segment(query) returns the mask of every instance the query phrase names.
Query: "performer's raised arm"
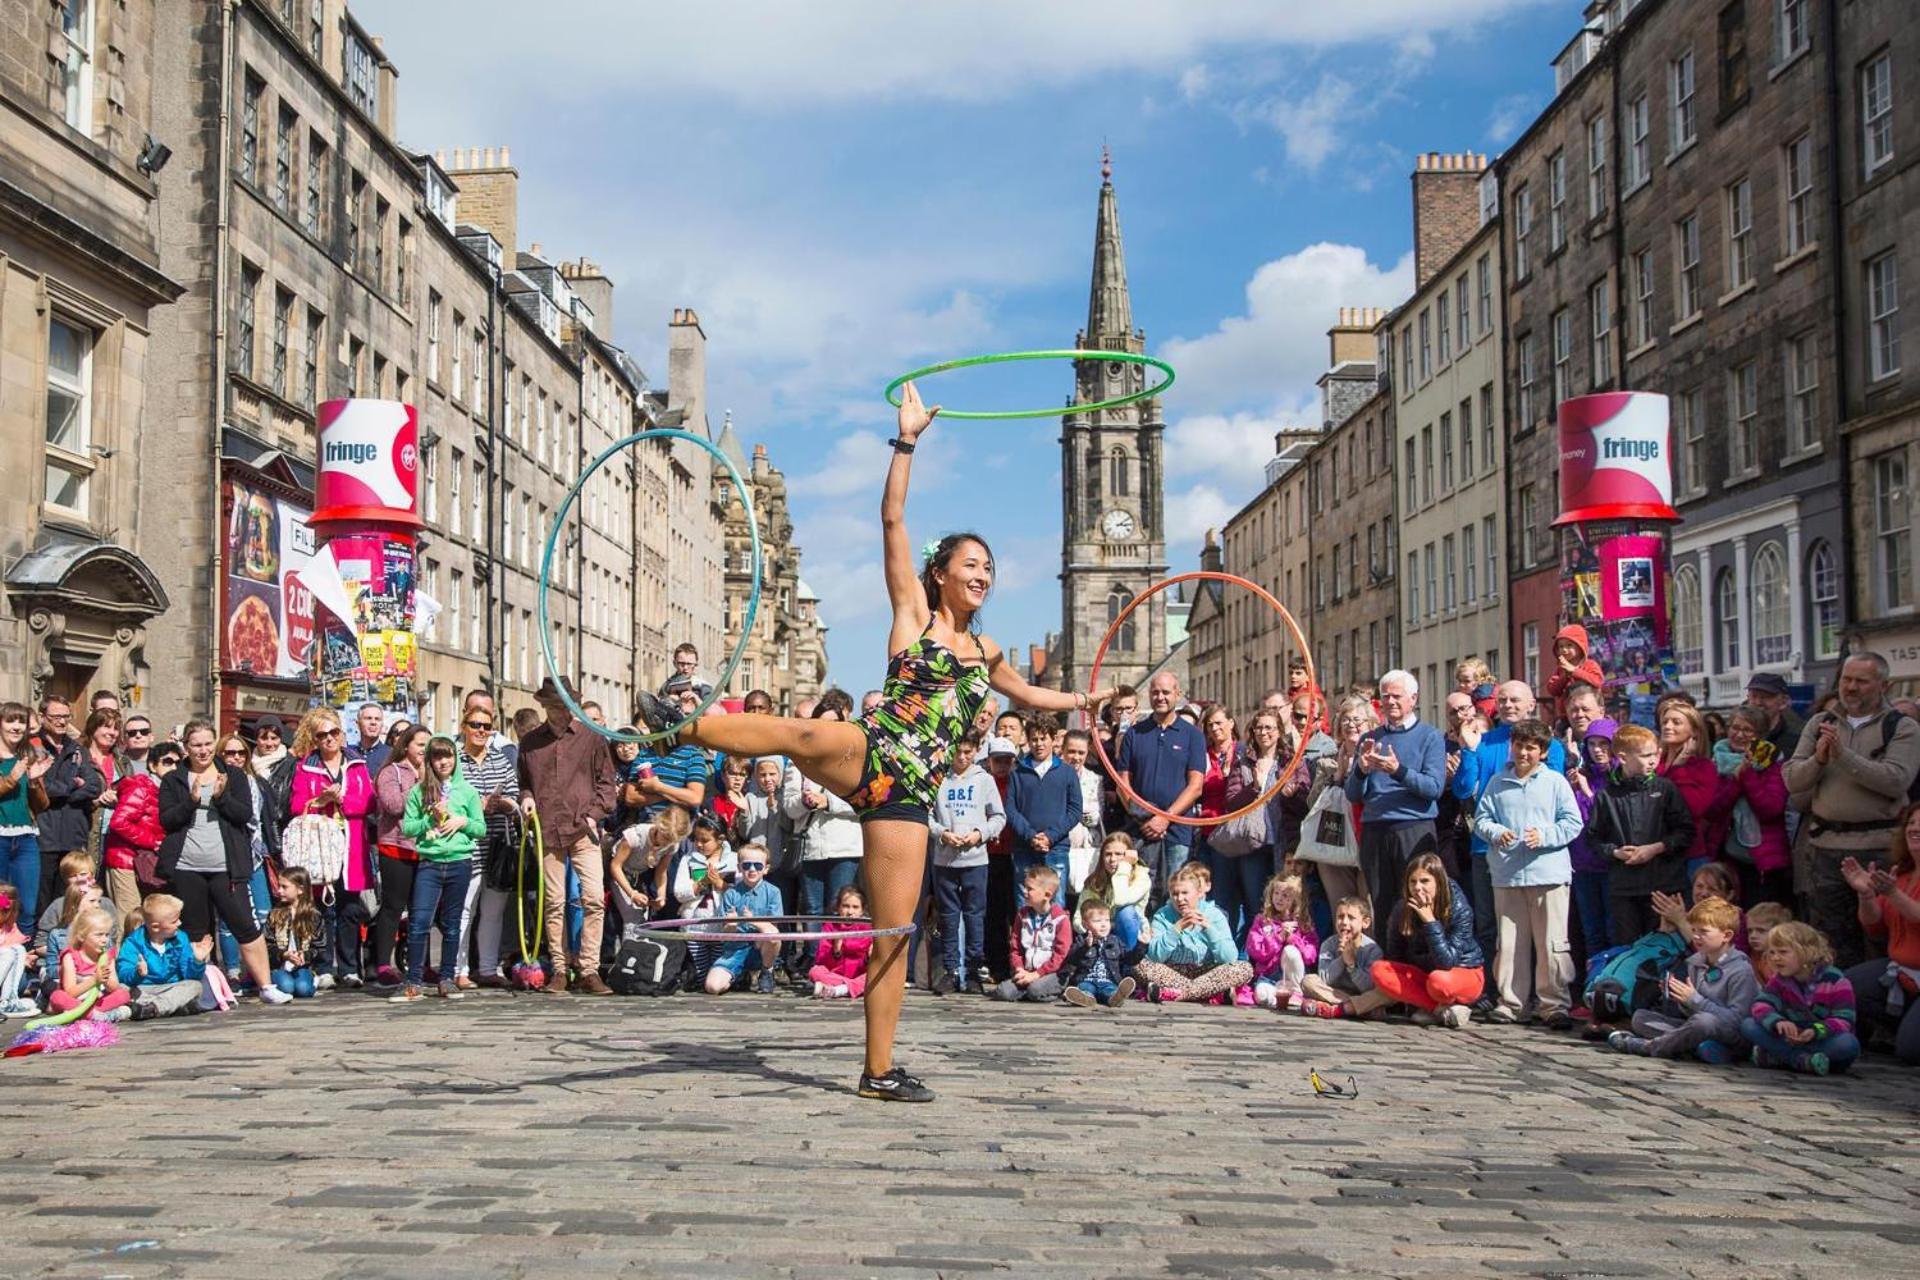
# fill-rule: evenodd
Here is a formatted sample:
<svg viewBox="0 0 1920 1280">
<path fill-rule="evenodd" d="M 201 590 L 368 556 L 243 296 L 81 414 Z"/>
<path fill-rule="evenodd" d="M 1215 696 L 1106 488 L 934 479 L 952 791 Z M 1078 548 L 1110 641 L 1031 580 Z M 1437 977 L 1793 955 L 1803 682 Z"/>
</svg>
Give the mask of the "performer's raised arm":
<svg viewBox="0 0 1920 1280">
<path fill-rule="evenodd" d="M 920 569 L 912 550 L 906 524 L 906 503 L 911 467 L 911 456 L 917 440 L 939 412 L 939 407 L 925 408 L 914 385 L 910 381 L 902 386 L 897 437 L 889 443 L 894 451 L 885 482 L 881 506 L 884 572 L 894 618 L 887 652 L 895 653 L 912 643 L 927 623 L 929 611 L 920 579 Z"/>
</svg>

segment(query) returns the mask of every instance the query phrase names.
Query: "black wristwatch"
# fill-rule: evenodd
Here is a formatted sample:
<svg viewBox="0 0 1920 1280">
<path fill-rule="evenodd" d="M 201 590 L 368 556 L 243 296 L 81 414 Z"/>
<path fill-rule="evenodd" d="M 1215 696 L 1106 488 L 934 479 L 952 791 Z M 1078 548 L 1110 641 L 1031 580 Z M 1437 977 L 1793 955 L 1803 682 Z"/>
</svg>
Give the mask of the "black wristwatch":
<svg viewBox="0 0 1920 1280">
<path fill-rule="evenodd" d="M 896 437 L 889 440 L 888 442 L 895 452 L 902 454 L 912 454 L 915 450 L 915 444 Z"/>
</svg>

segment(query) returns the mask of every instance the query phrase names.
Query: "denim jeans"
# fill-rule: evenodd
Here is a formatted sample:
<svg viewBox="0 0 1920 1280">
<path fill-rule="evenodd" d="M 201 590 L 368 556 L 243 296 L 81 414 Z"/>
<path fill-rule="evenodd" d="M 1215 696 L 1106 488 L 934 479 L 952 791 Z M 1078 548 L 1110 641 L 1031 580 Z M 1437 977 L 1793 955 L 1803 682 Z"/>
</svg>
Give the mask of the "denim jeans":
<svg viewBox="0 0 1920 1280">
<path fill-rule="evenodd" d="M 1117 983 L 1101 978 L 1089 978 L 1074 985 L 1104 1004 L 1114 995 L 1117 989 Z"/>
<path fill-rule="evenodd" d="M 803 862 L 800 871 L 802 889 L 804 897 L 804 914 L 815 916 L 831 914 L 834 901 L 842 889 L 855 882 L 860 868 L 860 858 L 833 858 Z"/>
<path fill-rule="evenodd" d="M 1584 946 L 1583 961 L 1590 962 L 1591 958 L 1610 947 L 1612 934 L 1608 903 L 1609 872 L 1605 871 L 1586 871 L 1574 870 L 1572 884 L 1573 905 Z M 1584 984 L 1584 966 L 1577 974 Z"/>
<path fill-rule="evenodd" d="M 1225 917 L 1243 954 L 1252 920 L 1258 916 L 1262 906 L 1261 897 L 1272 869 L 1271 850 L 1263 847 L 1243 855 L 1233 856 L 1207 851 L 1213 881 L 1212 898 Z"/>
<path fill-rule="evenodd" d="M 970 867 L 936 867 L 934 885 L 941 925 L 944 968 L 945 972 L 970 975 L 985 962 L 985 928 L 988 876 L 987 865 Z"/>
<path fill-rule="evenodd" d="M 255 867 L 249 883 L 249 892 L 256 926 L 263 924 L 273 906 L 265 868 L 263 864 Z M 218 925 L 217 934 L 223 965 L 230 972 L 240 967 L 240 947 L 225 923 Z"/>
<path fill-rule="evenodd" d="M 566 935 L 569 955 L 578 955 L 584 924 L 585 913 L 582 898 L 582 887 L 578 872 L 570 862 L 566 870 L 565 887 L 567 911 L 566 916 Z"/>
<path fill-rule="evenodd" d="M 466 891 L 473 867 L 471 858 L 448 862 L 421 861 L 415 875 L 412 901 L 409 908 L 408 985 L 419 986 L 423 979 L 430 932 L 436 921 L 442 937 L 442 956 L 457 956 L 460 949 L 460 930 Z M 452 981 L 452 966 L 446 966 L 442 972 L 443 980 Z"/>
<path fill-rule="evenodd" d="M 25 922 L 25 931 L 30 933 L 38 918 L 38 892 L 41 870 L 37 832 L 27 832 L 19 835 L 0 836 L 0 877 L 14 885 L 20 897 L 19 921 Z"/>
<path fill-rule="evenodd" d="M 1157 841 L 1142 841 L 1137 848 L 1138 860 L 1150 872 L 1151 888 L 1147 909 L 1151 912 L 1167 901 L 1167 887 L 1172 875 L 1189 860 L 1191 853 L 1189 846 L 1165 838 Z"/>
<path fill-rule="evenodd" d="M 299 999 L 311 998 L 315 993 L 315 979 L 312 969 L 304 966 L 290 971 L 283 968 L 275 969 L 270 974 L 273 985 L 280 990 Z"/>
<path fill-rule="evenodd" d="M 1861 1042 L 1851 1033 L 1838 1033 L 1804 1044 L 1794 1044 L 1764 1027 L 1754 1018 L 1743 1019 L 1741 1032 L 1772 1064 L 1799 1070 L 1802 1059 L 1814 1052 L 1823 1053 L 1828 1059 L 1830 1073 L 1845 1072 L 1861 1054 Z"/>
<path fill-rule="evenodd" d="M 1469 883 L 1463 887 L 1467 889 L 1474 918 L 1475 938 L 1490 969 L 1494 962 L 1498 948 L 1498 920 L 1489 861 L 1485 853 L 1471 855 L 1472 868 Z M 1382 932 L 1387 926 L 1376 908 L 1374 929 Z"/>
<path fill-rule="evenodd" d="M 1054 897 L 1055 903 L 1064 907 L 1069 874 L 1069 851 L 1064 847 L 1043 853 L 1017 850 L 1013 853 L 1014 886 L 1013 899 L 1015 913 L 1024 903 L 1024 891 L 1025 877 L 1029 869 L 1035 866 L 1044 865 L 1053 869 L 1060 878 Z"/>
</svg>

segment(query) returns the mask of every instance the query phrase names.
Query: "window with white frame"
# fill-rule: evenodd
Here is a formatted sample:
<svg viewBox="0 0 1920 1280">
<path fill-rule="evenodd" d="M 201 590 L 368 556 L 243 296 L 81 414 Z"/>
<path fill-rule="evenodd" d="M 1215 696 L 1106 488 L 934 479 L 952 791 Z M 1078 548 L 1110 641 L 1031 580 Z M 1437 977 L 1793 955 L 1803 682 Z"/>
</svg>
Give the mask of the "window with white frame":
<svg viewBox="0 0 1920 1280">
<path fill-rule="evenodd" d="M 83 517 L 90 516 L 90 482 L 94 468 L 91 432 L 91 366 L 95 336 L 92 330 L 56 312 L 49 318 L 46 398 L 44 500 L 49 504 Z"/>
<path fill-rule="evenodd" d="M 1750 569 L 1751 624 L 1754 665 L 1784 663 L 1792 654 L 1791 625 L 1792 601 L 1789 592 L 1789 578 L 1783 550 L 1777 541 L 1767 541 L 1755 552 Z"/>
<path fill-rule="evenodd" d="M 1813 165 L 1813 149 L 1810 134 L 1803 134 L 1782 148 L 1784 202 L 1783 221 L 1783 251 L 1790 256 L 1813 244 L 1815 237 L 1815 221 Z"/>
<path fill-rule="evenodd" d="M 1598 218 L 1606 210 L 1608 195 L 1607 115 L 1599 114 L 1588 120 L 1586 129 L 1588 162 L 1587 198 L 1589 219 Z"/>
<path fill-rule="evenodd" d="M 1409 623 L 1417 625 L 1422 616 L 1419 591 L 1419 555 L 1417 551 L 1409 551 L 1407 558 L 1406 582 L 1408 595 L 1407 616 Z"/>
<path fill-rule="evenodd" d="M 1518 532 L 1521 569 L 1530 569 L 1535 565 L 1537 558 L 1535 525 L 1538 517 L 1538 506 L 1536 485 L 1529 484 L 1521 487 L 1518 497 L 1518 513 L 1520 528 Z"/>
<path fill-rule="evenodd" d="M 513 535 L 514 515 L 514 485 L 510 482 L 505 482 L 502 488 L 502 500 L 500 506 L 501 546 L 502 556 L 509 559 L 513 556 L 514 539 Z M 476 528 L 476 536 L 481 532 Z"/>
<path fill-rule="evenodd" d="M 1479 411 L 1481 435 L 1481 456 L 1483 468 L 1491 473 L 1497 469 L 1496 443 L 1499 425 L 1493 411 L 1493 383 L 1487 382 L 1481 389 L 1479 399 Z"/>
<path fill-rule="evenodd" d="M 1676 323 L 1689 319 L 1699 313 L 1702 307 L 1703 292 L 1700 257 L 1700 230 L 1698 214 L 1688 214 L 1675 224 L 1676 276 Z"/>
<path fill-rule="evenodd" d="M 1442 546 L 1443 566 L 1443 609 L 1450 614 L 1458 607 L 1457 544 L 1453 534 L 1444 535 Z"/>
<path fill-rule="evenodd" d="M 1471 344 L 1471 332 L 1469 286 L 1469 274 L 1463 271 L 1458 277 L 1455 289 L 1457 322 L 1459 346 L 1463 354 Z"/>
<path fill-rule="evenodd" d="M 488 384 L 486 364 L 485 334 L 481 325 L 476 323 L 470 329 L 470 366 L 471 386 L 469 399 L 476 413 L 486 412 Z"/>
<path fill-rule="evenodd" d="M 1429 309 L 1422 309 L 1418 316 L 1417 324 L 1419 337 L 1419 363 L 1418 372 L 1420 381 L 1424 383 L 1431 377 L 1432 367 L 1432 349 L 1431 314 Z"/>
<path fill-rule="evenodd" d="M 297 133 L 299 129 L 298 117 L 292 109 L 283 103 L 278 114 L 273 191 L 273 201 L 284 213 L 292 210 L 293 193 L 297 187 L 294 174 Z"/>
<path fill-rule="evenodd" d="M 1670 152 L 1676 154 L 1695 141 L 1697 134 L 1695 93 L 1696 89 L 1695 58 L 1691 49 L 1668 64 Z"/>
<path fill-rule="evenodd" d="M 1540 668 L 1540 629 L 1538 624 L 1529 622 L 1523 625 L 1521 640 L 1523 655 L 1523 678 L 1530 687 L 1536 688 L 1540 686 L 1541 673 Z"/>
<path fill-rule="evenodd" d="M 457 400 L 466 400 L 465 362 L 464 349 L 467 343 L 467 327 L 465 317 L 456 309 L 452 314 L 453 327 L 452 332 L 450 378 L 450 394 Z"/>
<path fill-rule="evenodd" d="M 1741 655 L 1739 639 L 1739 600 L 1734 572 L 1730 569 L 1721 569 L 1716 576 L 1715 601 L 1715 625 L 1717 630 L 1719 670 L 1723 673 L 1737 671 L 1741 666 Z"/>
<path fill-rule="evenodd" d="M 1536 419 L 1535 389 L 1536 373 L 1535 363 L 1536 353 L 1536 340 L 1532 334 L 1520 336 L 1517 342 L 1518 386 L 1518 403 L 1517 408 L 1519 428 L 1523 431 L 1531 428 Z"/>
<path fill-rule="evenodd" d="M 1424 549 L 1425 593 L 1426 617 L 1430 622 L 1437 614 L 1437 565 L 1435 544 L 1429 542 Z"/>
<path fill-rule="evenodd" d="M 1774 55 L 1776 64 L 1782 64 L 1809 48 L 1809 25 L 1806 0 L 1776 0 Z"/>
<path fill-rule="evenodd" d="M 1460 427 L 1460 469 L 1463 482 L 1471 479 L 1475 473 L 1473 423 L 1472 416 L 1472 398 L 1468 397 L 1461 400 L 1458 407 Z"/>
<path fill-rule="evenodd" d="M 63 87 L 63 117 L 69 126 L 84 134 L 91 134 L 93 111 L 93 81 L 95 38 L 94 0 L 60 0 L 60 71 Z"/>
<path fill-rule="evenodd" d="M 464 573 L 457 569 L 450 572 L 450 587 L 446 610 L 448 622 L 447 645 L 457 649 L 461 647 L 463 638 L 462 616 L 466 606 L 466 589 Z"/>
<path fill-rule="evenodd" d="M 443 376 L 441 365 L 441 297 L 437 291 L 429 290 L 427 309 L 427 349 L 426 353 L 427 377 L 435 383 L 441 383 Z"/>
<path fill-rule="evenodd" d="M 1552 406 L 1557 413 L 1557 406 L 1571 396 L 1571 356 L 1572 336 L 1570 311 L 1566 307 L 1553 312 L 1551 319 L 1552 351 Z"/>
<path fill-rule="evenodd" d="M 1418 504 L 1417 474 L 1416 465 L 1416 446 L 1414 438 L 1410 435 L 1405 441 L 1404 446 L 1405 460 L 1403 470 L 1405 478 L 1405 504 L 1408 510 L 1414 509 Z"/>
<path fill-rule="evenodd" d="M 1728 260 L 1727 275 L 1728 293 L 1753 282 L 1752 185 L 1750 179 L 1743 177 L 1725 189 L 1726 205 Z"/>
<path fill-rule="evenodd" d="M 1682 565 L 1675 569 L 1672 580 L 1673 602 L 1673 642 L 1676 662 L 1681 674 L 1699 674 L 1705 669 L 1702 636 L 1701 592 L 1698 570 L 1692 565 Z"/>
<path fill-rule="evenodd" d="M 1671 407 L 1676 435 L 1680 443 L 1676 458 L 1679 463 L 1675 480 L 1682 493 L 1704 492 L 1705 486 L 1705 416 L 1702 392 L 1697 388 L 1674 395 Z"/>
<path fill-rule="evenodd" d="M 485 467 L 481 461 L 476 460 L 473 465 L 468 530 L 469 538 L 482 546 L 490 546 L 485 537 L 486 483 Z"/>
<path fill-rule="evenodd" d="M 1476 604 L 1478 597 L 1478 569 L 1475 525 L 1469 523 L 1462 527 L 1460 534 L 1461 562 L 1463 573 L 1463 604 L 1470 606 Z"/>
<path fill-rule="evenodd" d="M 536 410 L 534 418 L 535 436 L 533 455 L 536 460 L 544 460 L 548 447 L 548 423 L 547 396 L 544 389 L 540 389 L 536 396 Z"/>
<path fill-rule="evenodd" d="M 310 411 L 316 408 L 320 392 L 320 369 L 325 319 L 323 314 L 310 306 L 306 312 L 306 321 L 303 337 L 301 404 Z"/>
<path fill-rule="evenodd" d="M 1630 102 L 1626 110 L 1625 130 L 1626 138 L 1625 165 L 1625 185 L 1628 192 L 1634 191 L 1650 179 L 1650 108 L 1648 96 L 1644 92 Z"/>
<path fill-rule="evenodd" d="M 1411 394 L 1415 386 L 1413 374 L 1413 334 L 1411 324 L 1401 331 L 1400 356 L 1400 373 L 1401 391 L 1403 398 Z"/>
<path fill-rule="evenodd" d="M 1812 612 L 1812 640 L 1815 659 L 1829 659 L 1838 656 L 1841 642 L 1840 581 L 1837 558 L 1830 544 L 1824 541 L 1814 543 L 1808 559 L 1808 581 Z"/>
<path fill-rule="evenodd" d="M 1481 540 L 1485 562 L 1485 582 L 1486 596 L 1489 601 L 1498 600 L 1501 584 L 1499 569 L 1501 549 L 1497 534 L 1496 516 L 1487 514 L 1482 521 Z"/>
<path fill-rule="evenodd" d="M 1895 251 L 1888 250 L 1865 263 L 1868 322 L 1868 368 L 1870 379 L 1876 381 L 1892 376 L 1900 371 L 1900 355 L 1898 265 Z"/>
<path fill-rule="evenodd" d="M 254 374 L 255 349 L 258 297 L 262 276 L 259 269 L 243 260 L 237 285 L 231 356 L 235 374 L 251 379 Z"/>
<path fill-rule="evenodd" d="M 1872 178 L 1893 159 L 1894 149 L 1892 103 L 1892 61 L 1890 51 L 1883 50 L 1861 66 L 1860 86 L 1863 171 L 1865 177 Z"/>
<path fill-rule="evenodd" d="M 477 654 L 482 653 L 486 637 L 486 581 L 480 574 L 476 573 L 471 583 L 469 616 L 471 623 L 468 651 Z"/>
<path fill-rule="evenodd" d="M 305 191 L 302 224 L 309 233 L 316 236 L 324 236 L 324 220 L 326 181 L 329 151 L 319 134 L 313 132 L 310 136 L 305 176 Z"/>
<path fill-rule="evenodd" d="M 291 396 L 290 373 L 290 356 L 294 302 L 294 294 L 283 288 L 276 288 L 272 324 L 270 385 L 275 394 L 284 398 Z"/>
<path fill-rule="evenodd" d="M 1564 150 L 1557 150 L 1548 158 L 1549 232 L 1549 254 L 1556 252 L 1566 245 L 1566 233 L 1567 162 Z"/>
<path fill-rule="evenodd" d="M 1654 339 L 1654 303 L 1655 273 L 1651 247 L 1645 247 L 1636 251 L 1631 258 L 1631 275 L 1634 294 L 1630 340 L 1633 349 L 1638 350 Z"/>
<path fill-rule="evenodd" d="M 1452 413 L 1448 411 L 1441 414 L 1437 427 L 1440 455 L 1440 491 L 1444 494 L 1452 491 L 1455 479 L 1454 468 L 1454 451 L 1452 425 Z"/>
<path fill-rule="evenodd" d="M 1530 275 L 1530 235 L 1532 224 L 1531 192 L 1528 184 L 1521 184 L 1513 194 L 1514 256 L 1515 280 L 1524 280 Z"/>
<path fill-rule="evenodd" d="M 1731 424 L 1728 441 L 1730 475 L 1736 477 L 1757 470 L 1759 465 L 1758 448 L 1759 444 L 1758 361 L 1749 360 L 1735 367 L 1728 373 L 1728 407 Z"/>
<path fill-rule="evenodd" d="M 1897 449 L 1872 459 L 1873 489 L 1875 602 L 1881 612 L 1910 607 L 1913 603 L 1913 585 L 1911 535 L 1911 495 L 1907 454 L 1904 449 Z"/>
<path fill-rule="evenodd" d="M 1819 445 L 1816 397 L 1818 386 L 1816 334 L 1810 330 L 1789 339 L 1785 347 L 1784 360 L 1787 388 L 1787 417 L 1789 450 L 1796 453 L 1812 450 Z"/>
<path fill-rule="evenodd" d="M 1421 497 L 1423 505 L 1433 502 L 1434 492 L 1435 457 L 1433 434 L 1433 428 L 1431 423 L 1422 429 L 1421 446 L 1422 480 Z"/>
<path fill-rule="evenodd" d="M 1443 289 L 1438 296 L 1435 309 L 1437 326 L 1438 362 L 1443 366 L 1450 361 L 1452 349 L 1451 316 L 1447 292 Z"/>
<path fill-rule="evenodd" d="M 1611 280 L 1603 275 L 1589 288 L 1590 346 L 1590 384 L 1596 388 L 1604 385 L 1611 380 L 1613 363 L 1612 344 Z"/>
<path fill-rule="evenodd" d="M 1479 258 L 1476 265 L 1477 323 L 1479 332 L 1484 335 L 1491 332 L 1493 328 L 1492 286 L 1490 253 L 1483 253 Z"/>
<path fill-rule="evenodd" d="M 249 71 L 245 76 L 241 114 L 239 171 L 241 177 L 250 182 L 257 181 L 261 116 L 264 94 L 264 83 Z"/>
</svg>

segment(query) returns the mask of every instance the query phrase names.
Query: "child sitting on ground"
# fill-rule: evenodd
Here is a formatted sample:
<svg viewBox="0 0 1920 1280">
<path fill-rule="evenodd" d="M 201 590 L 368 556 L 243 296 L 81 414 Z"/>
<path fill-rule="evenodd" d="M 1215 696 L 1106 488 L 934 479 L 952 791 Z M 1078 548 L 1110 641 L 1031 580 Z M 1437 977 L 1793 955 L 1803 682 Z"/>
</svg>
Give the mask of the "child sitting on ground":
<svg viewBox="0 0 1920 1280">
<path fill-rule="evenodd" d="M 1147 998 L 1156 1002 L 1199 1001 L 1230 994 L 1254 980 L 1253 966 L 1239 959 L 1232 931 L 1222 911 L 1206 898 L 1211 886 L 1211 873 L 1201 864 L 1189 860 L 1175 872 L 1168 883 L 1169 898 L 1142 933 L 1148 945 L 1147 958 L 1136 965 L 1136 977 L 1147 984 Z"/>
<path fill-rule="evenodd" d="M 1140 861 L 1133 837 L 1123 832 L 1114 832 L 1103 840 L 1099 862 L 1083 884 L 1080 901 L 1094 900 L 1106 904 L 1112 912 L 1114 931 L 1129 950 L 1138 944 L 1145 919 L 1146 904 L 1151 892 L 1151 874 Z"/>
<path fill-rule="evenodd" d="M 1753 1046 L 1751 1056 L 1756 1065 L 1821 1075 L 1847 1071 L 1862 1051 L 1856 1035 L 1855 994 L 1845 974 L 1832 963 L 1832 951 L 1824 936 L 1807 924 L 1789 921 L 1772 927 L 1768 935 L 1768 961 L 1773 975 L 1757 993 L 1740 1029 Z"/>
<path fill-rule="evenodd" d="M 1281 874 L 1270 878 L 1262 895 L 1262 908 L 1250 928 L 1247 940 L 1247 957 L 1254 970 L 1254 999 L 1260 1006 L 1281 1011 L 1301 995 L 1303 981 L 1319 955 L 1318 936 L 1306 913 L 1303 883 L 1298 877 Z"/>
<path fill-rule="evenodd" d="M 58 965 L 61 952 L 69 946 L 72 923 L 84 909 L 104 909 L 104 898 L 90 870 L 72 875 L 61 899 L 52 904 L 42 915 L 33 950 L 40 967 L 42 993 L 51 992 L 59 983 Z M 109 910 L 109 945 L 118 942 L 114 927 L 115 916 Z M 67 857 L 86 857 L 83 853 Z"/>
<path fill-rule="evenodd" d="M 1687 977 L 1669 976 L 1662 1008 L 1637 1010 L 1632 1016 L 1632 1031 L 1614 1031 L 1608 1038 L 1608 1045 L 1618 1052 L 1665 1058 L 1696 1057 L 1715 1066 L 1730 1063 L 1746 1049 L 1741 1023 L 1760 989 L 1748 958 L 1732 945 L 1739 918 L 1738 909 L 1724 899 L 1709 897 L 1697 903 L 1687 915 L 1695 950 L 1687 959 Z"/>
<path fill-rule="evenodd" d="M 280 871 L 274 894 L 275 902 L 263 927 L 269 954 L 270 976 L 275 987 L 297 998 L 311 998 L 315 992 L 315 978 L 308 956 L 320 933 L 321 917 L 314 903 L 309 874 L 304 868 L 294 867 Z"/>
<path fill-rule="evenodd" d="M 860 998 L 864 993 L 867 963 L 873 940 L 869 935 L 849 938 L 829 937 L 818 942 L 814 964 L 809 973 L 815 998 Z M 865 915 L 864 898 L 857 886 L 847 885 L 835 897 L 834 910 L 841 921 L 828 921 L 822 931 L 831 934 L 862 930 L 867 927 L 857 922 Z"/>
<path fill-rule="evenodd" d="M 1063 965 L 1067 985 L 1061 996 L 1067 1004 L 1089 1008 L 1103 1003 L 1114 1009 L 1122 1008 L 1135 990 L 1136 982 L 1131 972 L 1143 953 L 1139 946 L 1128 950 L 1113 932 L 1111 911 L 1104 902 L 1085 900 L 1079 905 L 1083 933 L 1068 952 Z"/>
<path fill-rule="evenodd" d="M 739 932 L 777 936 L 778 926 L 753 917 L 777 917 L 785 913 L 781 891 L 766 879 L 769 863 L 769 852 L 759 844 L 744 844 L 737 851 L 738 881 L 723 892 L 720 911 L 727 919 L 739 921 Z M 704 980 L 707 994 L 721 995 L 745 979 L 747 973 L 757 970 L 756 993 L 774 995 L 773 970 L 780 950 L 778 940 L 736 943 L 723 946 Z"/>
<path fill-rule="evenodd" d="M 1333 914 L 1333 939 L 1318 948 L 1318 972 L 1301 978 L 1300 1014 L 1319 1017 L 1366 1016 L 1388 1002 L 1377 993 L 1371 973 L 1372 965 L 1384 958 L 1381 948 L 1366 932 L 1371 923 L 1371 905 L 1363 897 L 1346 897 L 1336 905 Z"/>
<path fill-rule="evenodd" d="M 1792 922 L 1794 917 L 1791 909 L 1777 902 L 1762 902 L 1755 904 L 1745 912 L 1744 922 L 1747 930 L 1748 944 L 1746 951 L 1755 970 L 1757 979 L 1763 986 L 1772 976 L 1767 951 L 1771 930 L 1781 924 Z"/>
<path fill-rule="evenodd" d="M 67 946 L 60 952 L 58 962 L 58 985 L 49 995 L 49 1008 L 56 1014 L 80 1009 L 84 997 L 93 990 L 100 993 L 86 1016 L 107 1021 L 123 1021 L 130 1016 L 131 993 L 117 974 L 108 953 L 115 920 L 111 914 L 95 905 L 81 908 L 67 927 Z"/>
<path fill-rule="evenodd" d="M 1011 975 L 989 992 L 992 998 L 1004 1001 L 1052 1001 L 1063 994 L 1060 972 L 1072 944 L 1071 922 L 1064 909 L 1055 901 L 1061 881 L 1058 871 L 1043 862 L 1028 866 L 1023 878 L 1023 903 L 1012 924 L 1010 941 Z"/>
<path fill-rule="evenodd" d="M 0 883 L 0 1018 L 15 1016 L 36 1016 L 39 1011 L 36 1005 L 22 994 L 23 986 L 28 976 L 28 939 L 18 926 L 21 903 L 18 887 L 7 883 Z"/>
<path fill-rule="evenodd" d="M 171 1015 L 197 1013 L 203 990 L 203 965 L 180 927 L 181 900 L 171 895 L 155 893 L 142 900 L 140 927 L 128 929 L 127 937 L 118 950 L 115 966 L 118 981 L 132 989 L 131 1018 L 136 1021 Z"/>
</svg>

